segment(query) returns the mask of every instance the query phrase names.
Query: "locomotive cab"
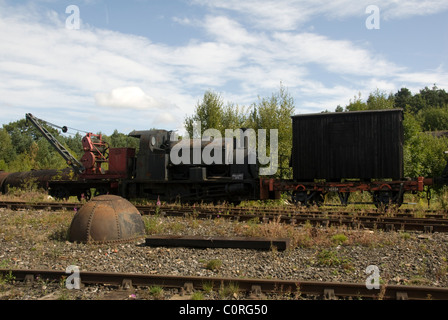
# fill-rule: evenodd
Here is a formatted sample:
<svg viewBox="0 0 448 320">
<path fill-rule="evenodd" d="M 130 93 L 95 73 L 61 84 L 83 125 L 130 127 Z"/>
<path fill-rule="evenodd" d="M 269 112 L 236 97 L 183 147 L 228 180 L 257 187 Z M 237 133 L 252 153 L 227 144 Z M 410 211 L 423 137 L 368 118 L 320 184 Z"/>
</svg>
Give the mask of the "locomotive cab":
<svg viewBox="0 0 448 320">
<path fill-rule="evenodd" d="M 141 139 L 140 140 L 140 145 L 139 152 L 137 156 L 135 176 L 136 180 L 147 180 L 164 181 L 168 180 L 168 173 L 167 169 L 168 165 L 170 148 L 169 143 L 170 132 L 165 130 L 152 130 L 148 131 L 135 131 L 128 135 Z"/>
</svg>

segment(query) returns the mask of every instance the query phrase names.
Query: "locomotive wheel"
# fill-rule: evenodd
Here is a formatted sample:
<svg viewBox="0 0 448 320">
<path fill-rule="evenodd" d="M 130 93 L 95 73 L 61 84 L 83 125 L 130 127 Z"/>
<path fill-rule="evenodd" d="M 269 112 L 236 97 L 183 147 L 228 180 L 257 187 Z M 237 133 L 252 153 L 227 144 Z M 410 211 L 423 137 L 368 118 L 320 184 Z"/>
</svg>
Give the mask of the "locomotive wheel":
<svg viewBox="0 0 448 320">
<path fill-rule="evenodd" d="M 100 188 L 96 188 L 94 193 L 94 197 L 100 196 L 101 195 L 105 195 L 109 193 L 109 190 L 105 187 L 98 187 Z"/>
<path fill-rule="evenodd" d="M 91 198 L 91 191 L 92 190 L 88 189 L 86 190 L 77 196 L 78 200 L 81 201 L 84 199 L 84 200 L 89 201 Z"/>
</svg>

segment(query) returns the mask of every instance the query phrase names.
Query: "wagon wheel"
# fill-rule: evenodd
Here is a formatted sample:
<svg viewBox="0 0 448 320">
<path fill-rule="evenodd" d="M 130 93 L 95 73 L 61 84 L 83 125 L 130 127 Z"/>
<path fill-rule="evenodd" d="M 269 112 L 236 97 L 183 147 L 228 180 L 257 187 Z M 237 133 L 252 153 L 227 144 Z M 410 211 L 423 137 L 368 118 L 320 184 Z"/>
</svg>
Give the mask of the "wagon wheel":
<svg viewBox="0 0 448 320">
<path fill-rule="evenodd" d="M 323 193 L 321 192 L 315 191 L 317 192 L 314 192 L 311 198 L 311 203 L 318 206 L 319 207 L 323 205 L 325 200 L 324 197 Z"/>
<path fill-rule="evenodd" d="M 375 191 L 373 194 L 373 201 L 375 205 L 378 209 L 386 210 L 391 207 L 394 207 L 399 208 L 403 203 L 403 194 L 397 191 L 393 191 L 389 190 L 390 191 Z"/>
<path fill-rule="evenodd" d="M 297 205 L 308 206 L 315 205 L 319 206 L 323 205 L 324 201 L 324 197 L 322 193 L 323 192 L 313 191 L 294 191 L 292 194 L 292 200 L 293 204 Z"/>
<path fill-rule="evenodd" d="M 305 191 L 293 191 L 291 198 L 291 200 L 294 205 L 299 206 L 297 205 L 307 206 L 308 201 L 307 200 L 307 192 Z"/>
</svg>

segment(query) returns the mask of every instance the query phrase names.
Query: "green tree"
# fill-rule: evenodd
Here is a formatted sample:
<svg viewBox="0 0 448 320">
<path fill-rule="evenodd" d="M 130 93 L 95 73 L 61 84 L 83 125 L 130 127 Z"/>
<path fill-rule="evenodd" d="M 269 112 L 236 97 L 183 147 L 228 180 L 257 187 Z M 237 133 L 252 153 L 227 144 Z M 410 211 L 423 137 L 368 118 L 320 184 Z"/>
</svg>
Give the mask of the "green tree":
<svg viewBox="0 0 448 320">
<path fill-rule="evenodd" d="M 428 133 L 424 133 L 420 124 L 416 117 L 410 112 L 405 112 L 403 124 L 405 141 L 404 144 L 404 167 L 405 175 L 411 177 L 416 177 L 421 176 L 428 177 L 432 177 L 441 175 L 446 164 L 446 161 L 444 152 L 448 150 L 448 139 L 444 137 L 438 137 Z"/>
<path fill-rule="evenodd" d="M 73 136 L 63 137 L 64 141 L 64 143 L 63 143 L 73 156 L 77 158 L 77 159 L 81 159 L 82 156 L 84 152 L 83 153 L 82 138 L 83 138 L 79 132 L 78 132 Z"/>
<path fill-rule="evenodd" d="M 376 91 L 370 94 L 367 100 L 367 109 L 370 110 L 374 110 L 393 109 L 394 107 L 394 96 L 392 95 L 387 96 L 387 94 L 383 92 L 382 92 L 378 89 L 376 89 Z"/>
<path fill-rule="evenodd" d="M 3 170 L 7 171 L 8 169 L 8 163 L 9 163 L 16 158 L 16 154 L 12 144 L 12 141 L 10 136 L 5 129 L 0 129 L 0 170 Z"/>
<path fill-rule="evenodd" d="M 404 115 L 403 123 L 404 139 L 405 144 L 407 143 L 420 134 L 422 131 L 421 125 L 414 115 L 410 112 L 405 112 Z"/>
<path fill-rule="evenodd" d="M 448 109 L 447 105 L 442 107 L 433 107 L 422 110 L 420 112 L 423 123 L 422 122 L 422 127 L 424 131 L 429 131 L 448 130 Z"/>
<path fill-rule="evenodd" d="M 349 111 L 363 111 L 368 109 L 367 104 L 361 101 L 361 93 L 358 93 L 358 96 L 354 96 L 354 101 L 350 100 L 350 103 L 345 107 L 345 111 L 351 112 Z"/>
<path fill-rule="evenodd" d="M 421 111 L 425 111 L 425 109 L 432 108 L 441 108 L 448 105 L 448 94 L 445 90 L 441 89 L 440 90 L 435 84 L 431 90 L 427 87 L 420 90 L 420 92 L 412 97 L 410 105 L 412 109 L 412 112 L 416 113 Z"/>
<path fill-rule="evenodd" d="M 233 130 L 247 127 L 249 115 L 247 109 L 231 103 L 224 104 L 222 97 L 218 94 L 208 90 L 204 95 L 203 100 L 197 104 L 194 115 L 185 118 L 185 126 L 188 134 L 192 137 L 197 137 L 202 136 L 203 132 L 208 129 L 214 129 L 219 130 L 223 138 L 225 135 L 225 129 L 231 129 Z M 196 122 L 200 122 L 201 126 L 201 132 L 193 133 L 194 126 Z"/>
<path fill-rule="evenodd" d="M 225 128 L 222 123 L 223 116 L 224 112 L 223 109 L 224 103 L 220 95 L 211 91 L 207 91 L 204 95 L 203 100 L 197 104 L 195 111 L 193 115 L 185 119 L 185 126 L 188 133 L 190 137 L 197 137 L 201 136 L 204 131 L 211 128 L 219 130 L 223 134 Z M 195 122 L 201 122 L 201 132 L 195 133 L 193 131 Z"/>
<path fill-rule="evenodd" d="M 448 94 L 445 90 L 441 89 L 439 89 L 435 84 L 431 90 L 427 87 L 421 90 L 418 96 L 421 96 L 422 98 L 425 102 L 426 106 L 440 108 L 448 104 Z"/>
<path fill-rule="evenodd" d="M 444 152 L 448 150 L 448 139 L 444 137 L 439 138 L 429 134 L 420 132 L 409 140 L 404 147 L 404 163 L 405 175 L 411 177 L 416 177 L 420 176 L 427 177 L 433 177 L 441 175 L 446 164 Z"/>
<path fill-rule="evenodd" d="M 286 178 L 290 178 L 292 174 L 289 168 L 289 162 L 291 154 L 292 144 L 292 123 L 291 116 L 293 116 L 295 112 L 294 99 L 282 85 L 277 93 L 273 93 L 270 98 L 262 98 L 258 103 L 252 106 L 253 110 L 248 120 L 249 127 L 256 130 L 261 129 L 267 129 L 267 148 L 269 153 L 270 129 L 278 129 L 278 143 L 279 163 L 280 169 L 276 175 Z"/>
<path fill-rule="evenodd" d="M 57 169 L 63 169 L 68 166 L 66 162 L 53 147 L 48 141 L 41 139 L 36 143 L 36 155 L 34 164 L 32 169 L 40 170 Z"/>
<path fill-rule="evenodd" d="M 224 129 L 236 129 L 245 128 L 248 124 L 248 113 L 245 107 L 240 107 L 231 103 L 227 103 L 229 104 L 223 108 L 222 120 L 221 122 Z"/>
<path fill-rule="evenodd" d="M 406 111 L 412 111 L 409 104 L 412 102 L 412 94 L 410 90 L 406 88 L 401 88 L 394 96 L 394 107 L 396 108 L 400 108 Z"/>
</svg>

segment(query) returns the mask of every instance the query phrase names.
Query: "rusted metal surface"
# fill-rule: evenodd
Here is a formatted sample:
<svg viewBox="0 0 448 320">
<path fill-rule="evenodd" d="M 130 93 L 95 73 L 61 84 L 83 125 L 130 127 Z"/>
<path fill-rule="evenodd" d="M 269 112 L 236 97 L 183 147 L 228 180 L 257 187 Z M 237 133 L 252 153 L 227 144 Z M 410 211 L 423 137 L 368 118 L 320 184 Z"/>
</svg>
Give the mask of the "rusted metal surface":
<svg viewBox="0 0 448 320">
<path fill-rule="evenodd" d="M 241 237 L 212 237 L 163 235 L 161 236 L 151 236 L 146 238 L 146 246 L 186 247 L 201 248 L 238 248 L 245 249 L 268 250 L 274 247 L 278 250 L 283 251 L 289 247 L 290 239 L 259 238 Z"/>
<path fill-rule="evenodd" d="M 399 191 L 401 186 L 404 192 L 424 191 L 425 186 L 433 186 L 433 179 L 427 179 L 420 177 L 413 180 L 403 180 L 384 182 L 379 181 L 363 182 L 358 181 L 344 182 L 303 182 L 299 183 L 291 180 L 267 179 L 260 179 L 260 188 L 265 189 L 265 193 L 277 191 L 318 191 L 323 193 L 334 192 L 364 192 L 385 191 L 390 190 L 395 191 Z"/>
<path fill-rule="evenodd" d="M 202 290 L 205 282 L 211 285 L 217 290 L 223 286 L 231 284 L 237 284 L 240 291 L 253 292 L 255 288 L 260 292 L 271 293 L 299 292 L 306 295 L 321 296 L 328 299 L 340 297 L 349 297 L 396 300 L 402 299 L 417 300 L 448 300 L 448 288 L 440 287 L 409 286 L 397 285 L 381 285 L 379 289 L 368 289 L 365 283 L 343 283 L 316 281 L 286 280 L 272 279 L 229 278 L 217 277 L 176 276 L 164 275 L 156 275 L 129 273 L 117 273 L 87 272 L 81 271 L 79 275 L 81 284 L 95 284 L 100 283 L 121 286 L 125 283 L 130 287 L 135 286 L 161 286 L 167 288 L 182 288 L 187 286 L 193 289 Z M 62 271 L 48 270 L 20 270 L 0 269 L 0 275 L 10 274 L 15 277 L 16 281 L 27 281 L 32 282 L 37 279 L 46 279 L 56 281 L 66 278 L 68 274 Z"/>
<path fill-rule="evenodd" d="M 11 173 L 4 178 L 3 185 L 3 189 L 4 187 L 6 192 L 8 187 L 22 188 L 25 187 L 33 187 L 35 186 L 47 190 L 49 181 L 54 180 L 71 180 L 74 176 L 74 171 L 70 168 L 61 170 L 36 170 L 24 172 L 19 172 Z"/>
<path fill-rule="evenodd" d="M 86 169 L 85 174 L 101 174 L 103 171 L 102 167 L 102 163 L 108 163 L 108 157 L 107 153 L 109 149 L 109 145 L 104 141 L 102 135 L 97 135 L 92 133 L 88 133 L 82 140 L 83 150 L 84 148 L 85 153 L 82 158 L 81 161 L 85 169 Z"/>
<path fill-rule="evenodd" d="M 86 204 L 77 212 L 72 221 L 69 232 L 69 240 L 73 242 L 92 243 L 125 242 L 139 238 L 145 235 L 144 223 L 138 210 L 127 200 L 117 196 L 111 195 L 105 195 L 94 198 Z"/>
<path fill-rule="evenodd" d="M 371 181 L 367 182 L 359 181 L 335 182 L 325 182 L 321 181 L 311 182 L 299 182 L 292 180 L 285 180 L 260 178 L 260 198 L 263 200 L 273 198 L 279 199 L 280 192 L 288 192 L 292 194 L 292 201 L 306 206 L 316 204 L 321 206 L 324 202 L 324 195 L 331 192 L 338 193 L 342 204 L 346 205 L 350 203 L 348 200 L 351 193 L 356 192 L 370 192 L 373 196 L 373 202 L 377 207 L 381 204 L 392 204 L 400 206 L 403 204 L 403 194 L 409 192 L 423 192 L 425 189 L 434 185 L 434 179 L 419 177 L 415 179 L 406 179 L 390 181 Z"/>
</svg>

